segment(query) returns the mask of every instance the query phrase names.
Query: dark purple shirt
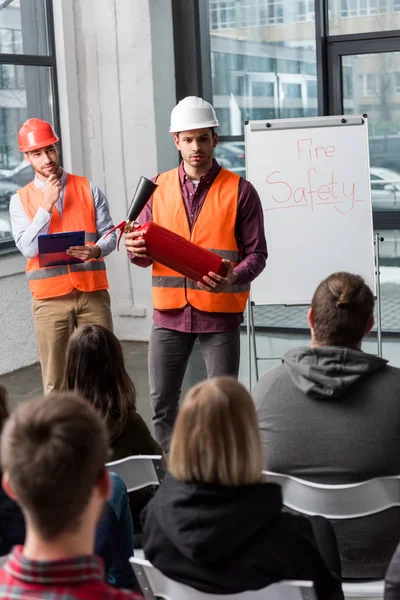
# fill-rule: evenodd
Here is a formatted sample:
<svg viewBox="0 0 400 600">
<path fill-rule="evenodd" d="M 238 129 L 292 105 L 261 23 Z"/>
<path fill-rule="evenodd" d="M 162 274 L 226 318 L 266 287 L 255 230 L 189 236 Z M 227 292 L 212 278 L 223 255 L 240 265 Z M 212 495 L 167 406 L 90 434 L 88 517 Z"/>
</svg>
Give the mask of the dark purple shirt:
<svg viewBox="0 0 400 600">
<path fill-rule="evenodd" d="M 238 246 L 243 259 L 233 270 L 238 274 L 237 284 L 241 285 L 252 282 L 264 269 L 267 256 L 267 248 L 265 236 L 262 205 L 259 196 L 252 184 L 241 177 L 239 184 L 238 207 L 235 229 L 235 235 Z M 159 311 L 155 309 L 153 315 L 154 323 L 160 327 L 189 333 L 210 333 L 228 331 L 238 328 L 243 320 L 243 313 L 208 313 L 200 311 L 188 304 L 183 309 Z M 179 175 L 181 186 L 182 196 L 185 203 L 191 229 L 195 223 L 210 187 L 222 168 L 215 159 L 210 170 L 201 178 L 196 189 L 184 170 L 182 161 L 179 167 Z M 152 201 L 150 201 L 139 216 L 139 223 L 143 224 L 152 220 Z M 145 268 L 153 263 L 150 259 L 135 258 L 130 254 L 130 259 L 132 263 Z"/>
</svg>

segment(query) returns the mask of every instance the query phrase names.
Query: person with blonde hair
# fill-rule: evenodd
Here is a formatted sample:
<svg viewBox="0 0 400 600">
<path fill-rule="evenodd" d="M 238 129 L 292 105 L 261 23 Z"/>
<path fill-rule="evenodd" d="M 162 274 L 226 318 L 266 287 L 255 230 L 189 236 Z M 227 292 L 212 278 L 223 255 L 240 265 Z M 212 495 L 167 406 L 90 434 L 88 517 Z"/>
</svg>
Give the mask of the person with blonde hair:
<svg viewBox="0 0 400 600">
<path fill-rule="evenodd" d="M 281 579 L 301 579 L 314 581 L 319 600 L 341 597 L 339 577 L 330 572 L 318 550 L 309 521 L 304 517 L 283 513 L 281 490 L 277 484 L 267 482 L 261 470 L 265 469 L 253 400 L 245 388 L 233 378 L 222 377 L 205 381 L 193 387 L 185 397 L 177 418 L 172 439 L 168 473 L 158 492 L 143 511 L 143 547 L 147 558 L 167 576 L 204 592 L 213 593 L 237 593 L 252 589 L 260 589 Z"/>
<path fill-rule="evenodd" d="M 260 380 L 253 391 L 264 452 L 268 460 L 269 470 L 325 484 L 349 484 L 370 479 L 400 474 L 400 456 L 397 451 L 400 437 L 400 370 L 389 365 L 386 359 L 361 351 L 362 341 L 374 325 L 374 299 L 372 291 L 360 276 L 345 272 L 337 272 L 332 274 L 319 284 L 314 294 L 308 316 L 311 335 L 311 346 L 291 348 L 284 356 L 280 366 L 266 373 Z M 343 577 L 351 579 L 383 579 L 392 555 L 400 539 L 400 525 L 397 508 L 392 508 L 377 514 L 355 519 L 337 520 L 333 522 L 341 556 Z"/>
</svg>

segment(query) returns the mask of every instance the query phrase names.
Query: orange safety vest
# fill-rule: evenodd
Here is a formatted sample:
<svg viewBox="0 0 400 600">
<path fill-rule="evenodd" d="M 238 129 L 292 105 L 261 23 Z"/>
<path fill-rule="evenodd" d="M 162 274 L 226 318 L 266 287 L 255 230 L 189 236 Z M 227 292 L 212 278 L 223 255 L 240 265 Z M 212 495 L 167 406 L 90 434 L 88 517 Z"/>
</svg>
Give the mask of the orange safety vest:
<svg viewBox="0 0 400 600">
<path fill-rule="evenodd" d="M 76 289 L 85 292 L 89 292 L 108 288 L 108 284 L 104 259 L 94 259 L 81 263 L 40 268 L 38 255 L 32 259 L 27 259 L 26 274 L 32 295 L 36 299 L 44 299 L 66 295 Z M 92 246 L 98 241 L 94 203 L 90 187 L 90 183 L 86 178 L 70 174 L 67 174 L 63 203 L 62 218 L 54 205 L 50 224 L 49 233 L 56 233 L 66 231 L 72 231 L 85 230 L 85 242 Z M 18 191 L 18 196 L 25 211 L 32 222 L 43 198 L 43 192 L 31 181 L 30 183 Z"/>
<path fill-rule="evenodd" d="M 152 198 L 153 221 L 176 233 L 202 247 L 206 248 L 237 265 L 241 259 L 235 236 L 235 225 L 237 215 L 239 176 L 225 169 L 221 169 L 208 192 L 196 221 L 191 232 L 181 191 L 178 169 L 177 168 L 159 175 L 157 179 L 158 186 Z M 153 305 L 156 309 L 163 310 L 184 308 L 188 303 L 198 310 L 208 312 L 239 313 L 244 311 L 249 293 L 250 285 L 234 285 L 219 293 L 200 290 L 195 282 L 154 261 L 152 277 Z"/>
</svg>

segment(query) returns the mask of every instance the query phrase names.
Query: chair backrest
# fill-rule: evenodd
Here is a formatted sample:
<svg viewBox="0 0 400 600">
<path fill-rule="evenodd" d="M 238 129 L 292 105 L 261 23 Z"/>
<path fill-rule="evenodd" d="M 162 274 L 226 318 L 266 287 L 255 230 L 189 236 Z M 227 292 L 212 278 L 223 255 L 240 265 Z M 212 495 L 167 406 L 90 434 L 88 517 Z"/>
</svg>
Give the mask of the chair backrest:
<svg viewBox="0 0 400 600">
<path fill-rule="evenodd" d="M 160 597 L 166 600 L 316 600 L 313 583 L 309 581 L 285 581 L 273 584 L 260 590 L 243 592 L 238 594 L 210 594 L 199 591 L 180 583 L 174 581 L 165 576 L 157 569 L 151 565 L 149 561 L 133 557 L 131 557 L 130 562 L 135 572 L 136 576 L 146 600 L 155 600 L 156 597 Z"/>
<path fill-rule="evenodd" d="M 381 512 L 391 507 L 400 506 L 400 476 L 378 478 L 356 483 L 335 485 L 322 484 L 300 479 L 296 477 L 270 472 L 264 472 L 268 481 L 280 484 L 283 496 L 283 502 L 285 506 L 298 512 L 309 515 L 321 515 L 331 519 L 349 519 L 362 517 Z"/>
<path fill-rule="evenodd" d="M 158 485 L 164 480 L 165 472 L 162 462 L 162 456 L 136 455 L 138 456 L 130 456 L 126 458 L 108 463 L 106 465 L 107 469 L 111 472 L 117 473 L 127 487 L 128 493 L 151 485 Z"/>
</svg>

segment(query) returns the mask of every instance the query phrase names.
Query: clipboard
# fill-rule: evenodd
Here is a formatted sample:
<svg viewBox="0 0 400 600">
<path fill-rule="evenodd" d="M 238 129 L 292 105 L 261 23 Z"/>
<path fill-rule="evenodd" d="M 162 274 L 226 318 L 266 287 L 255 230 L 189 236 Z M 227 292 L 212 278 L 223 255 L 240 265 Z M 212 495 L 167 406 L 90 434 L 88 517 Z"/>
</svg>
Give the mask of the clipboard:
<svg viewBox="0 0 400 600">
<path fill-rule="evenodd" d="M 80 231 L 64 232 L 49 234 L 42 234 L 38 236 L 39 264 L 40 268 L 46 267 L 66 265 L 85 262 L 80 259 L 67 255 L 66 250 L 71 246 L 81 246 L 85 245 L 85 231 Z"/>
</svg>

